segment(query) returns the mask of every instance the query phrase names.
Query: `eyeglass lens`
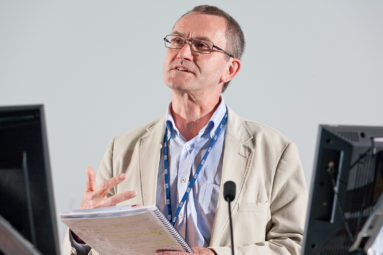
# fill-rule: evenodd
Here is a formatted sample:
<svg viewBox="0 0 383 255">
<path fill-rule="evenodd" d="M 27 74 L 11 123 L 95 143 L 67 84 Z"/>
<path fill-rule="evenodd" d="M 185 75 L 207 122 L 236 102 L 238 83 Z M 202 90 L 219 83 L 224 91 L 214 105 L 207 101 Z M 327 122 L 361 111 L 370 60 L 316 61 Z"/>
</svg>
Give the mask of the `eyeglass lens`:
<svg viewBox="0 0 383 255">
<path fill-rule="evenodd" d="M 186 42 L 189 41 L 191 46 L 191 48 L 193 51 L 205 54 L 211 53 L 213 50 L 213 45 L 215 45 L 211 42 L 206 40 L 196 39 L 187 40 L 187 39 L 181 36 L 173 35 L 169 35 L 165 37 L 165 41 L 166 47 L 175 49 L 179 49 L 183 48 Z"/>
</svg>

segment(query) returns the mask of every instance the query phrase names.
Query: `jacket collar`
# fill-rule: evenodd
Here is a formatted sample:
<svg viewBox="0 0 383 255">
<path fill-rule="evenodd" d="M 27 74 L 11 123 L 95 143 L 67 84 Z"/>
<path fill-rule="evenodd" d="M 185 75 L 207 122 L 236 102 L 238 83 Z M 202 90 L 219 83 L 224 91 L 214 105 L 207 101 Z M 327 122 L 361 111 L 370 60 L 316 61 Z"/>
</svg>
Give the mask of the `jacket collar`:
<svg viewBox="0 0 383 255">
<path fill-rule="evenodd" d="M 142 201 L 142 205 L 156 205 L 156 198 L 157 180 L 160 158 L 165 128 L 164 121 L 165 123 L 165 116 L 148 127 L 145 134 L 140 138 L 139 143 L 139 166 L 141 187 Z"/>
</svg>

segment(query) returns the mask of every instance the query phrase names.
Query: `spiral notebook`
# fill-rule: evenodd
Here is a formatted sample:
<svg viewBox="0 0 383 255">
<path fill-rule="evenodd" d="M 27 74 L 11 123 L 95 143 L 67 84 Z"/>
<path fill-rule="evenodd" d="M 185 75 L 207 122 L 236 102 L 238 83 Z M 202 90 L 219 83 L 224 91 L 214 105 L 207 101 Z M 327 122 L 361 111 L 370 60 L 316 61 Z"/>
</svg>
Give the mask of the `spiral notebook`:
<svg viewBox="0 0 383 255">
<path fill-rule="evenodd" d="M 186 242 L 156 206 L 131 207 L 129 206 L 115 206 L 95 209 L 79 210 L 59 214 L 61 221 L 67 225 L 70 229 L 90 246 L 101 254 L 129 254 L 136 255 L 154 254 L 157 249 L 181 250 L 193 253 L 192 250 Z"/>
</svg>

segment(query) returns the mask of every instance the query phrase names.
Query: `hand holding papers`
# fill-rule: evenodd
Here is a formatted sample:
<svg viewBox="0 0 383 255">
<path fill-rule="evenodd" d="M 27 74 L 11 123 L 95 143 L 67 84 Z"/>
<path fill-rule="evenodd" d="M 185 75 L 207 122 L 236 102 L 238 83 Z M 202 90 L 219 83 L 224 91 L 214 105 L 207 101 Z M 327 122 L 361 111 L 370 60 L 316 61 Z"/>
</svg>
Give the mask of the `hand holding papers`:
<svg viewBox="0 0 383 255">
<path fill-rule="evenodd" d="M 163 249 L 172 250 L 170 249 L 192 252 L 192 250 L 179 234 L 162 214 L 155 206 L 134 207 L 126 206 L 115 206 L 95 209 L 79 210 L 60 214 L 61 220 L 75 233 L 89 245 L 101 254 L 138 254 L 136 255 L 155 254 L 156 250 Z"/>
</svg>

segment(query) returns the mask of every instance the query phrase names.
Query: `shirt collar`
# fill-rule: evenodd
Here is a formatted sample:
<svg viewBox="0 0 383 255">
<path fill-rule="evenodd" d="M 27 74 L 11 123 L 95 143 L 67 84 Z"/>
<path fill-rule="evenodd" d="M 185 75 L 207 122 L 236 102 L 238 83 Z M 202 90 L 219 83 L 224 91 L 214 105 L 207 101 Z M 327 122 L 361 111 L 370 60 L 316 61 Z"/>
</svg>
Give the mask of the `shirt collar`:
<svg viewBox="0 0 383 255">
<path fill-rule="evenodd" d="M 223 97 L 220 98 L 220 103 L 219 105 L 206 125 L 200 130 L 198 136 L 200 137 L 207 134 L 212 138 L 214 136 L 215 132 L 219 125 L 226 112 L 226 106 Z M 170 110 L 171 105 L 170 103 L 167 112 L 167 116 L 165 122 L 165 124 L 167 128 L 167 138 L 169 141 L 169 139 L 174 137 L 180 135 L 180 134 L 176 126 Z"/>
</svg>

